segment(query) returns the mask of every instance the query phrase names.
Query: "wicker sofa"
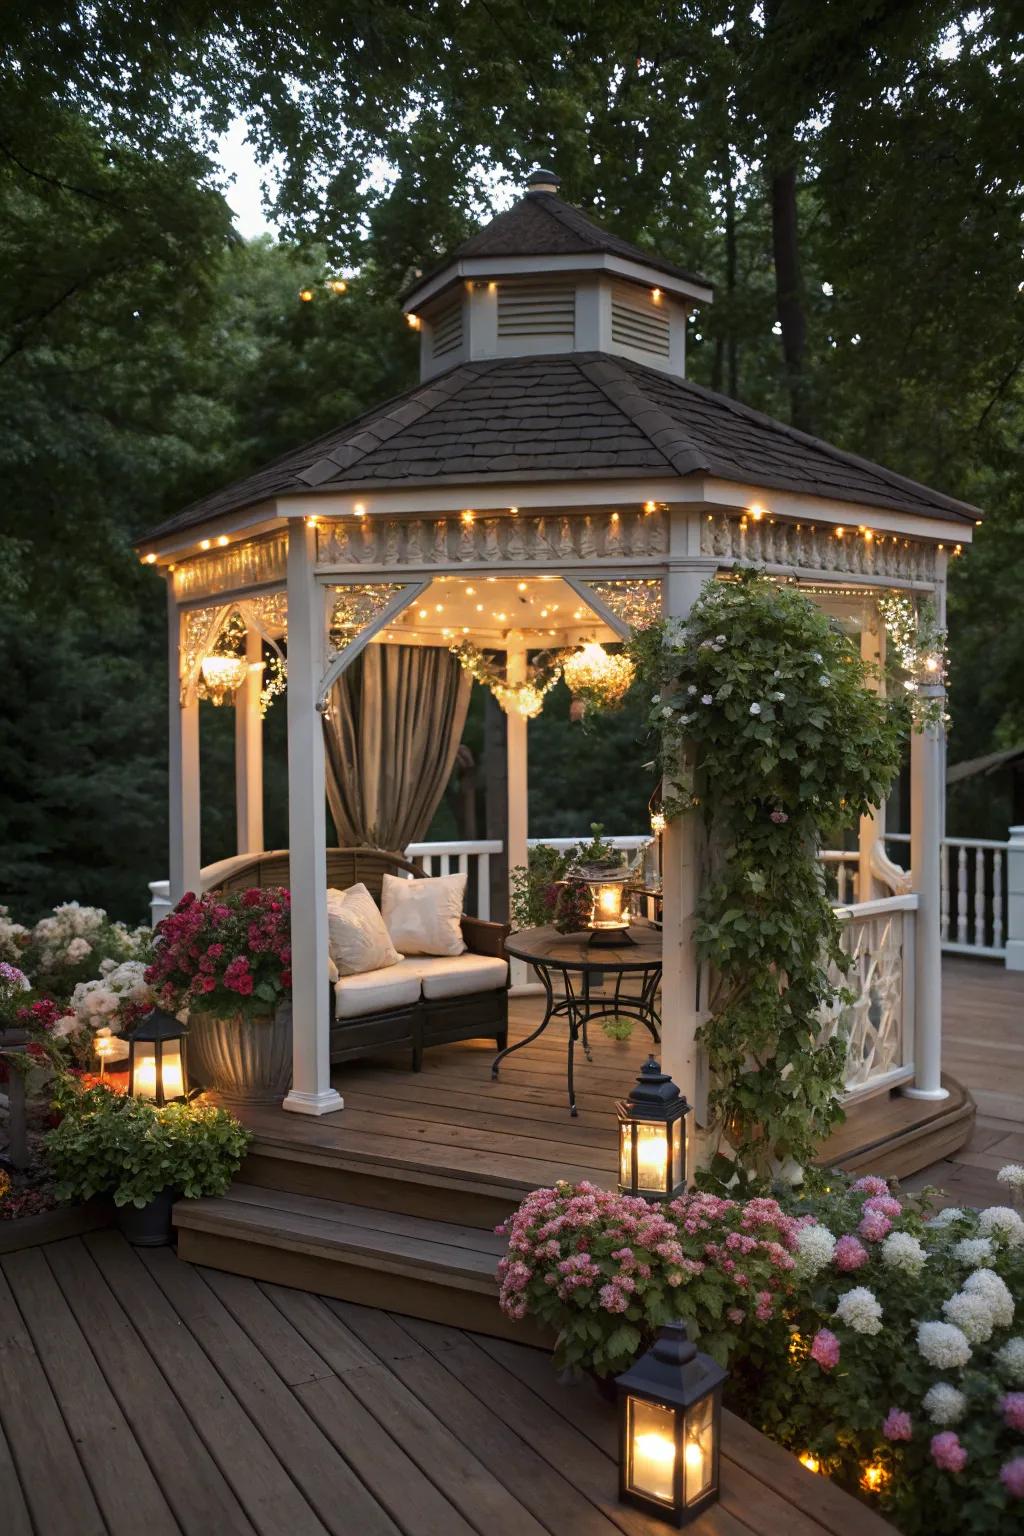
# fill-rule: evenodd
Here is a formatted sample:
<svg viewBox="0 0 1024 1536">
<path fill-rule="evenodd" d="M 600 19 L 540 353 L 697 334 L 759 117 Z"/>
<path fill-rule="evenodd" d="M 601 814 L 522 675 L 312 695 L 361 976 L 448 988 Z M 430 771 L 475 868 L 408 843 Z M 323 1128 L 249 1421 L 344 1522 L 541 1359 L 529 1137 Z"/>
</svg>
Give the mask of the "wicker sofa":
<svg viewBox="0 0 1024 1536">
<path fill-rule="evenodd" d="M 365 1057 L 384 1049 L 410 1047 L 414 1070 L 420 1070 L 425 1047 L 473 1038 L 492 1038 L 500 1050 L 508 1043 L 508 966 L 504 950 L 508 926 L 464 916 L 461 928 L 467 947 L 464 955 L 449 958 L 411 957 L 388 969 L 340 979 L 332 983 L 330 1030 L 330 1059 L 333 1065 Z M 380 905 L 384 873 L 424 878 L 423 871 L 399 855 L 374 848 L 327 849 L 327 886 L 341 890 L 362 882 Z M 287 850 L 261 854 L 232 870 L 219 886 L 224 891 L 289 884 L 289 863 Z"/>
</svg>

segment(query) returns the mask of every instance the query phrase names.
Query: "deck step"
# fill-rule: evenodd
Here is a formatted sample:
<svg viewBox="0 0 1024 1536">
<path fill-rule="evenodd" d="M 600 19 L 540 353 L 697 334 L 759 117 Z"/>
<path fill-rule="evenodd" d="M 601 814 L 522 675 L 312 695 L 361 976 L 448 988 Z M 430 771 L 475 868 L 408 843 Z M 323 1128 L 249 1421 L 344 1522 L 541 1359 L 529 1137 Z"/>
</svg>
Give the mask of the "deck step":
<svg viewBox="0 0 1024 1536">
<path fill-rule="evenodd" d="M 838 1166 L 850 1173 L 870 1173 L 893 1178 L 905 1178 L 950 1156 L 971 1138 L 977 1109 L 969 1091 L 955 1079 L 943 1073 L 942 1082 L 948 1093 L 947 1099 L 933 1102 L 910 1100 L 896 1093 L 852 1107 L 845 1122 L 831 1137 L 816 1160 L 819 1166 Z"/>
<path fill-rule="evenodd" d="M 499 1310 L 496 1267 L 504 1247 L 503 1239 L 481 1228 L 236 1182 L 224 1197 L 179 1202 L 173 1210 L 180 1258 L 209 1267 L 443 1323 L 463 1325 L 486 1334 L 529 1342 L 547 1342 L 538 1334 L 524 1341 L 523 1324 L 509 1322 Z"/>
</svg>

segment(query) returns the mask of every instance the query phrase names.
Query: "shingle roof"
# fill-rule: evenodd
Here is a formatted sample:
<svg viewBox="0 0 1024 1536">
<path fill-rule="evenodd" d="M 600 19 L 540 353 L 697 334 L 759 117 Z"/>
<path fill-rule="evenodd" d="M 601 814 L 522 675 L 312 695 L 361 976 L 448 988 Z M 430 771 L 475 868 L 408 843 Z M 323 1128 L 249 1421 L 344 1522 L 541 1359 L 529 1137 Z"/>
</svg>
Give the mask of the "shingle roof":
<svg viewBox="0 0 1024 1536">
<path fill-rule="evenodd" d="M 714 287 L 707 278 L 687 271 L 654 252 L 636 245 L 603 228 L 588 215 L 552 192 L 530 191 L 511 208 L 498 215 L 408 287 L 402 297 L 406 301 L 446 268 L 463 258 L 493 258 L 546 255 L 608 254 L 639 262 L 657 271 L 709 289 Z"/>
<path fill-rule="evenodd" d="M 702 474 L 750 485 L 917 514 L 974 521 L 977 509 L 776 421 L 732 399 L 621 358 L 594 352 L 468 362 L 424 383 L 223 490 L 201 500 L 149 532 L 151 538 L 181 530 L 267 499 L 307 493 L 312 489 L 391 490 L 442 484 L 477 485 L 488 480 L 552 481 Z"/>
</svg>

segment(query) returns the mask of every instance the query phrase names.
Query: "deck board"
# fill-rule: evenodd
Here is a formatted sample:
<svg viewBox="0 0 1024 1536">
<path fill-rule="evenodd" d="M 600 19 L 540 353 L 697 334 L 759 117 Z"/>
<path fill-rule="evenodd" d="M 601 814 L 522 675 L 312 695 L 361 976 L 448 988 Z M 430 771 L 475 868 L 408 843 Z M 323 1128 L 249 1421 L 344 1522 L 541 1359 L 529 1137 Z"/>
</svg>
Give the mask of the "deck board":
<svg viewBox="0 0 1024 1536">
<path fill-rule="evenodd" d="M 561 1384 L 545 1352 L 188 1265 L 168 1250 L 136 1252 L 110 1230 L 4 1257 L 0 1279 L 0 1522 L 5 1536 L 120 1536 L 120 1532 L 287 1536 L 613 1536 L 658 1536 L 665 1526 L 617 1503 L 614 1410 L 588 1383 Z M 723 1445 L 723 1499 L 692 1526 L 696 1536 L 880 1536 L 891 1528 L 728 1414 Z"/>
</svg>

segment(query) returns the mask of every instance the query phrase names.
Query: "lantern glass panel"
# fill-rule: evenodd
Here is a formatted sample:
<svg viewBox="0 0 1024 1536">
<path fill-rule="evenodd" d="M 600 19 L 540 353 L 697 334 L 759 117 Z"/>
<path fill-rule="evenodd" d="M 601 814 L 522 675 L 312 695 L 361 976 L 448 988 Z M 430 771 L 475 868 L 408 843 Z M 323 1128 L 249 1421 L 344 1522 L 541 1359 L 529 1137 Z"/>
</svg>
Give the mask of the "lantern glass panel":
<svg viewBox="0 0 1024 1536">
<path fill-rule="evenodd" d="M 676 1414 L 671 1408 L 630 1395 L 627 1399 L 627 1446 L 628 1464 L 626 1482 L 628 1490 L 671 1507 L 675 1502 L 676 1440 Z"/>
<path fill-rule="evenodd" d="M 685 1127 L 682 1118 L 671 1124 L 670 1128 L 671 1144 L 671 1175 L 669 1185 L 670 1189 L 678 1189 L 684 1182 Z"/>
<path fill-rule="evenodd" d="M 713 1397 L 707 1396 L 687 1413 L 683 1455 L 685 1488 L 684 1499 L 687 1506 L 704 1496 L 712 1487 L 715 1473 L 714 1456 L 714 1428 Z"/>
<path fill-rule="evenodd" d="M 637 1189 L 643 1191 L 665 1193 L 670 1186 L 667 1182 L 671 1128 L 666 1122 L 640 1122 L 635 1123 L 634 1133 L 636 1137 L 637 1157 Z"/>
<path fill-rule="evenodd" d="M 624 910 L 625 899 L 628 893 L 625 885 L 619 882 L 597 885 L 594 889 L 591 923 L 594 928 L 616 928 L 627 925 Z"/>
<path fill-rule="evenodd" d="M 151 1042 L 137 1041 L 134 1045 L 134 1062 L 133 1091 L 135 1096 L 142 1099 L 158 1100 L 157 1049 L 161 1050 L 163 1100 L 170 1100 L 184 1096 L 184 1083 L 181 1058 L 180 1041 L 169 1042 L 159 1047 Z"/>
</svg>

